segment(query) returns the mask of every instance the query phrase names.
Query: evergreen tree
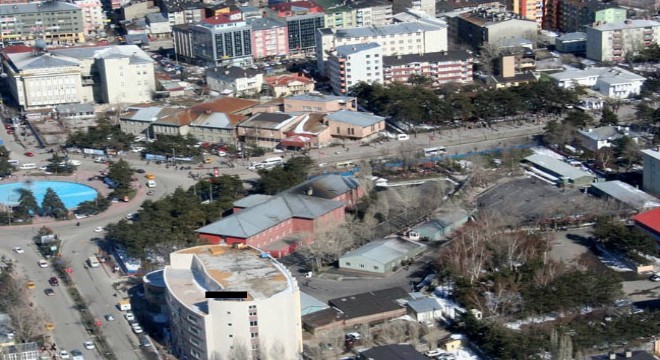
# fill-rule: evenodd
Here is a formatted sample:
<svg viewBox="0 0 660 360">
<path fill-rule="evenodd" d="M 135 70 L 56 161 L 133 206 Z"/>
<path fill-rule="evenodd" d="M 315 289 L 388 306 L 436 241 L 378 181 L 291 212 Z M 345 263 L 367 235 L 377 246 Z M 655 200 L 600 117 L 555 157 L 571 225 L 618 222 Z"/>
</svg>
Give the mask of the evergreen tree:
<svg viewBox="0 0 660 360">
<path fill-rule="evenodd" d="M 39 213 L 40 209 L 37 201 L 32 191 L 27 189 L 18 189 L 19 195 L 20 193 L 19 199 L 19 203 L 16 208 L 16 212 L 21 215 L 27 216 L 31 215 L 35 215 Z"/>
<path fill-rule="evenodd" d="M 63 203 L 59 197 L 52 188 L 48 187 L 41 206 L 43 216 L 48 216 L 53 217 L 57 219 L 66 219 L 68 215 L 68 211 Z"/>
<path fill-rule="evenodd" d="M 608 107 L 606 107 L 602 110 L 602 114 L 600 122 L 602 126 L 617 125 L 619 121 L 617 114 Z"/>
<path fill-rule="evenodd" d="M 3 146 L 0 146 L 0 178 L 2 178 L 11 175 L 11 173 L 16 169 L 10 165 L 8 161 L 10 152 Z"/>
<path fill-rule="evenodd" d="M 110 178 L 116 183 L 116 187 L 112 195 L 114 197 L 121 197 L 128 196 L 132 190 L 132 186 L 131 184 L 133 175 L 133 171 L 128 163 L 125 160 L 121 159 L 119 161 L 111 163 L 109 167 L 108 176 Z"/>
</svg>

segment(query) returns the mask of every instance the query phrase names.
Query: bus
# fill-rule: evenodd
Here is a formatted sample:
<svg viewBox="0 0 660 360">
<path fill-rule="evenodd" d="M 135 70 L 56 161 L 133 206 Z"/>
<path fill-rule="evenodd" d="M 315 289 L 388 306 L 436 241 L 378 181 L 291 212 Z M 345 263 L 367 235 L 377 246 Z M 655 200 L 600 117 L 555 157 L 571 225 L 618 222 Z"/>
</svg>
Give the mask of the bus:
<svg viewBox="0 0 660 360">
<path fill-rule="evenodd" d="M 440 146 L 441 147 L 432 147 L 423 149 L 423 153 L 425 157 L 429 157 L 441 155 L 446 153 L 448 148 L 444 147 Z"/>
</svg>

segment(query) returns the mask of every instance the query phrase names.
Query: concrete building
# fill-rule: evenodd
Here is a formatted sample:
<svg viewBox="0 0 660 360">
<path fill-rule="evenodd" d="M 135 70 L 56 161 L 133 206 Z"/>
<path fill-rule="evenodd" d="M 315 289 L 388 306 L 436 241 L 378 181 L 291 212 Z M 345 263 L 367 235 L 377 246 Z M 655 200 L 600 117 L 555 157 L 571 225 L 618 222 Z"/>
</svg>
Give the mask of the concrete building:
<svg viewBox="0 0 660 360">
<path fill-rule="evenodd" d="M 167 37 L 171 36 L 172 28 L 169 20 L 160 13 L 145 14 L 146 24 L 148 25 L 149 33 L 152 37 Z"/>
<path fill-rule="evenodd" d="M 612 147 L 612 142 L 625 136 L 631 138 L 634 142 L 638 142 L 640 135 L 630 131 L 629 127 L 621 126 L 604 126 L 606 127 L 592 128 L 578 131 L 578 140 L 582 147 L 590 151 L 595 152 L 605 147 Z"/>
<path fill-rule="evenodd" d="M 500 47 L 506 39 L 515 38 L 523 38 L 535 42 L 537 38 L 538 27 L 536 22 L 528 19 L 520 19 L 518 15 L 512 12 L 498 8 L 481 8 L 453 17 L 450 21 L 450 28 L 452 37 L 456 43 L 463 43 L 477 49 L 486 44 Z"/>
<path fill-rule="evenodd" d="M 81 9 L 83 24 L 83 29 L 85 34 L 94 35 L 104 29 L 105 23 L 105 14 L 100 0 L 76 0 L 72 2 Z"/>
<path fill-rule="evenodd" d="M 589 188 L 589 192 L 597 196 L 605 198 L 609 198 L 635 210 L 648 210 L 653 208 L 660 207 L 660 200 L 652 196 L 637 188 L 618 180 L 610 181 L 595 183 Z"/>
<path fill-rule="evenodd" d="M 205 10 L 203 4 L 194 0 L 156 0 L 161 13 L 167 17 L 171 26 L 186 24 L 194 24 L 202 21 L 205 17 Z"/>
<path fill-rule="evenodd" d="M 132 0 L 132 1 L 122 4 L 120 8 L 116 9 L 115 11 L 118 15 L 118 20 L 129 20 L 138 18 L 142 18 L 151 13 L 160 13 L 160 8 L 154 6 L 154 2 L 150 0 Z"/>
<path fill-rule="evenodd" d="M 342 45 L 335 48 L 330 54 L 328 58 L 328 75 L 332 89 L 337 94 L 344 94 L 348 92 L 351 87 L 361 82 L 369 84 L 379 83 L 383 84 L 383 71 L 382 50 L 380 45 L 376 43 L 363 43 L 365 44 Z"/>
<path fill-rule="evenodd" d="M 85 24 L 81 8 L 71 3 L 56 1 L 47 1 L 22 4 L 6 5 L 0 5 L 0 41 L 22 41 L 33 44 L 36 39 L 42 39 L 49 44 L 71 44 L 85 41 L 84 32 Z"/>
<path fill-rule="evenodd" d="M 27 49 L 22 52 L 4 53 L 3 67 L 7 77 L 7 82 L 11 95 L 19 106 L 25 109 L 47 108 L 62 104 L 91 103 L 130 103 L 151 101 L 155 88 L 153 61 L 146 53 L 134 45 L 60 48 L 37 52 Z"/>
<path fill-rule="evenodd" d="M 646 149 L 641 151 L 643 159 L 643 190 L 648 193 L 655 195 L 660 195 L 660 151 L 657 149 Z"/>
<path fill-rule="evenodd" d="M 167 290 L 166 298 L 169 310 L 171 343 L 175 353 L 180 359 L 213 359 L 217 357 L 257 359 L 276 350 L 279 357 L 284 360 L 297 360 L 302 352 L 302 329 L 301 325 L 300 292 L 296 280 L 284 266 L 270 257 L 262 257 L 259 250 L 249 247 L 206 245 L 180 250 L 170 254 L 170 264 L 164 269 L 164 279 Z M 215 292 L 211 297 L 209 292 Z"/>
<path fill-rule="evenodd" d="M 437 52 L 433 53 L 387 56 L 383 57 L 383 75 L 385 84 L 396 82 L 407 83 L 413 75 L 428 77 L 433 80 L 433 86 L 439 86 L 450 82 L 457 83 L 469 83 L 473 81 L 473 55 L 466 51 L 458 50 L 456 51 Z"/>
<path fill-rule="evenodd" d="M 358 140 L 366 140 L 378 135 L 378 133 L 385 130 L 385 118 L 368 113 L 360 112 L 356 112 L 348 110 L 342 110 L 326 115 L 327 126 L 329 127 L 331 136 L 338 138 Z"/>
<path fill-rule="evenodd" d="M 436 0 L 393 0 L 393 11 L 396 15 L 396 13 L 404 12 L 406 9 L 410 9 L 420 11 L 431 17 L 436 17 Z"/>
<path fill-rule="evenodd" d="M 576 86 L 582 86 L 593 89 L 608 97 L 619 99 L 626 99 L 640 94 L 642 86 L 646 78 L 619 67 L 595 67 L 584 69 L 585 70 L 571 68 L 561 72 L 549 74 L 549 76 L 559 87 L 566 88 L 572 88 Z"/>
<path fill-rule="evenodd" d="M 419 233 L 421 238 L 427 239 L 431 241 L 436 241 L 444 239 L 448 235 L 458 229 L 469 220 L 470 216 L 468 212 L 462 209 L 456 208 L 451 208 L 447 209 L 441 209 L 436 211 L 425 221 L 420 224 L 413 227 L 412 231 Z"/>
<path fill-rule="evenodd" d="M 31 342 L 29 343 L 23 343 L 0 347 L 0 360 L 37 360 L 41 358 L 40 356 L 39 345 L 35 342 Z"/>
<path fill-rule="evenodd" d="M 236 64 L 238 63 L 251 61 L 252 54 L 251 35 L 251 29 L 243 19 L 240 13 L 224 14 L 205 19 L 200 23 L 192 27 L 192 54 L 199 62 L 210 65 L 215 66 L 232 63 Z"/>
<path fill-rule="evenodd" d="M 601 62 L 621 62 L 625 60 L 628 53 L 633 55 L 647 47 L 656 44 L 660 41 L 660 23 L 652 20 L 625 20 L 624 22 L 610 23 L 586 27 L 587 39 L 587 49 L 586 54 L 589 59 Z"/>
<path fill-rule="evenodd" d="M 586 33 L 582 32 L 573 32 L 571 33 L 564 34 L 555 39 L 555 46 L 556 50 L 562 53 L 582 54 L 586 54 L 587 38 Z"/>
<path fill-rule="evenodd" d="M 448 46 L 447 39 L 447 26 L 442 20 L 422 18 L 418 22 L 400 23 L 375 27 L 365 27 L 349 29 L 320 29 L 316 35 L 316 44 L 317 66 L 321 74 L 327 74 L 326 63 L 332 51 L 341 45 L 351 45 L 371 42 L 379 44 L 381 48 L 382 56 L 417 54 L 446 51 Z"/>
<path fill-rule="evenodd" d="M 206 73 L 206 80 L 209 89 L 225 95 L 234 96 L 241 96 L 259 94 L 263 87 L 264 82 L 263 75 L 261 71 L 249 68 L 242 68 L 233 66 L 222 68 L 208 69 Z"/>
<path fill-rule="evenodd" d="M 424 296 L 407 302 L 406 306 L 408 310 L 408 314 L 420 323 L 433 325 L 438 320 L 443 318 L 442 310 L 443 308 L 436 298 Z"/>
<path fill-rule="evenodd" d="M 386 274 L 395 271 L 401 267 L 403 262 L 410 259 L 414 259 L 426 250 L 426 246 L 422 244 L 409 241 L 398 238 L 387 238 L 389 239 L 375 240 L 370 242 L 360 247 L 341 256 L 338 261 L 339 269 L 380 274 Z"/>
<path fill-rule="evenodd" d="M 566 186 L 585 187 L 589 186 L 596 180 L 595 176 L 591 174 L 552 157 L 545 155 L 535 154 L 524 158 L 523 163 L 527 164 L 527 169 L 537 176 L 547 180 L 552 181 L 561 186 Z"/>
<path fill-rule="evenodd" d="M 277 98 L 286 96 L 307 94 L 315 90 L 315 81 L 304 76 L 296 75 L 290 75 L 286 74 L 276 76 L 268 77 L 263 80 L 268 89 L 269 95 Z"/>
<path fill-rule="evenodd" d="M 257 59 L 280 56 L 287 56 L 289 50 L 288 39 L 287 24 L 279 19 L 265 18 L 253 18 L 246 21 L 251 30 L 251 37 L 252 55 L 253 59 Z"/>
<path fill-rule="evenodd" d="M 341 96 L 325 95 L 320 93 L 312 92 L 312 93 L 301 95 L 296 95 L 284 98 L 283 103 L 284 111 L 293 113 L 298 112 L 326 112 L 328 113 L 342 110 L 357 111 L 357 100 L 355 97 L 347 96 Z"/>
<path fill-rule="evenodd" d="M 319 311 L 329 308 L 328 305 L 313 297 L 303 292 L 300 292 L 301 310 L 301 315 L 303 316 Z"/>
<path fill-rule="evenodd" d="M 313 53 L 317 46 L 316 41 L 316 33 L 317 29 L 325 28 L 325 15 L 322 13 L 309 13 L 309 14 L 289 16 L 286 17 L 289 53 L 299 55 L 304 54 Z"/>
<path fill-rule="evenodd" d="M 276 257 L 284 256 L 294 251 L 298 245 L 312 243 L 315 239 L 315 234 L 328 228 L 337 226 L 345 222 L 345 206 L 342 202 L 320 198 L 313 196 L 283 193 L 272 197 L 262 198 L 243 209 L 206 226 L 196 230 L 200 238 L 211 243 L 241 246 L 240 244 L 258 248 Z"/>
<path fill-rule="evenodd" d="M 184 24 L 186 25 L 178 25 L 172 26 L 172 39 L 175 55 L 178 60 L 188 63 L 195 63 L 196 59 L 193 50 L 193 29 L 194 25 Z"/>
<path fill-rule="evenodd" d="M 151 106 L 135 106 L 133 107 L 128 107 L 125 113 L 121 114 L 119 120 L 120 128 L 122 132 L 133 135 L 145 135 L 149 138 L 155 138 L 151 127 L 154 122 L 162 118 L 170 115 L 179 111 L 179 109 L 169 107 Z"/>
<path fill-rule="evenodd" d="M 657 243 L 657 246 L 660 246 L 660 208 L 656 208 L 639 214 L 633 217 L 632 219 L 637 227 L 655 239 Z"/>
<path fill-rule="evenodd" d="M 347 6 L 355 11 L 355 27 L 383 26 L 391 24 L 393 19 L 393 14 L 392 5 L 389 1 L 373 0 L 364 0 L 362 1 L 356 1 L 348 3 Z M 348 26 L 344 26 L 345 29 Z"/>
<path fill-rule="evenodd" d="M 626 10 L 610 3 L 606 3 L 596 0 L 589 0 L 585 1 L 579 0 L 570 0 L 566 1 L 560 1 L 559 8 L 559 31 L 568 33 L 580 31 L 584 31 L 585 26 L 590 26 L 596 23 L 602 24 L 615 23 L 620 23 L 625 21 L 627 17 Z"/>
<path fill-rule="evenodd" d="M 245 143 L 252 144 L 269 149 L 273 149 L 280 144 L 281 141 L 287 137 L 287 133 L 293 129 L 304 116 L 300 114 L 282 113 L 258 113 L 237 125 L 237 135 L 240 141 Z"/>
</svg>

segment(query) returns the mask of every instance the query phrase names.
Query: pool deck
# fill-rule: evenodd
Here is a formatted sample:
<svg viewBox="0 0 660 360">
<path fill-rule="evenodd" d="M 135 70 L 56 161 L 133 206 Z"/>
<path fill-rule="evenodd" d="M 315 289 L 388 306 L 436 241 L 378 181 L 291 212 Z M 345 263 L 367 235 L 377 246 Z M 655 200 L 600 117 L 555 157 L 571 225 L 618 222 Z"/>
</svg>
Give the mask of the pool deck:
<svg viewBox="0 0 660 360">
<path fill-rule="evenodd" d="M 84 170 L 80 170 L 71 175 L 66 176 L 44 175 L 15 174 L 0 180 L 0 184 L 22 182 L 26 180 L 40 181 L 62 181 L 73 182 L 89 186 L 95 189 L 100 195 L 107 196 L 112 190 L 108 188 L 106 184 L 99 180 L 91 181 L 87 181 L 88 178 L 99 175 L 99 171 Z M 133 183 L 137 191 L 135 197 L 129 202 L 122 202 L 112 203 L 109 209 L 102 213 L 105 215 L 114 215 L 123 214 L 126 212 L 125 208 L 129 207 L 133 201 L 141 202 L 147 198 L 146 193 L 148 189 L 139 182 L 139 180 Z M 75 223 L 79 222 L 84 223 L 86 219 L 75 219 L 60 221 L 56 221 L 49 217 L 34 217 L 32 223 L 21 225 L 10 225 L 13 227 L 26 227 L 39 226 L 55 222 L 59 224 Z"/>
</svg>

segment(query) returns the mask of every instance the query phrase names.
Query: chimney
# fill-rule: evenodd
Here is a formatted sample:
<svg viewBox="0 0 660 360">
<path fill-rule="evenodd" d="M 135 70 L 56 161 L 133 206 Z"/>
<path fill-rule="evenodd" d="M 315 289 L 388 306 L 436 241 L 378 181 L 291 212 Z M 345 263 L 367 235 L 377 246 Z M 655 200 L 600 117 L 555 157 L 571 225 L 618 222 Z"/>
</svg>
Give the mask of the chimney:
<svg viewBox="0 0 660 360">
<path fill-rule="evenodd" d="M 626 351 L 625 349 L 625 358 L 632 358 L 633 354 L 631 350 L 627 349 Z"/>
</svg>

